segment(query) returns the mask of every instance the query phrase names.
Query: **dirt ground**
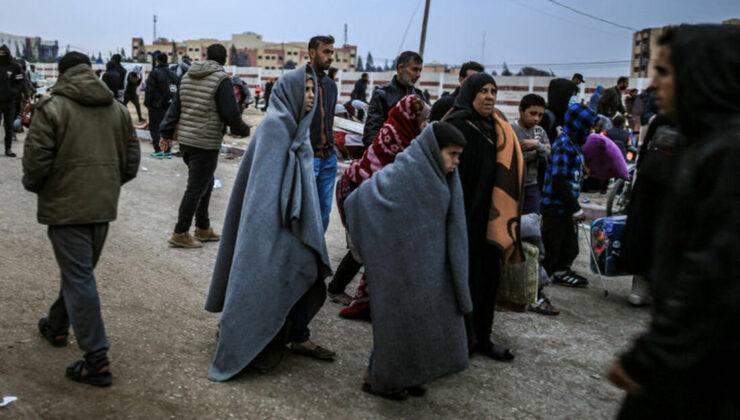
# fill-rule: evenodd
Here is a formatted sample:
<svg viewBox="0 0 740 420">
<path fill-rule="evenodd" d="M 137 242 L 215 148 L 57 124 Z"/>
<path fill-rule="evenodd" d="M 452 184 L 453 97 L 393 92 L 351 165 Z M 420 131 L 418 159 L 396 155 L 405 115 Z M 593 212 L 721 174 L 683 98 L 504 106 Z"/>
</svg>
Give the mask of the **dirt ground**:
<svg viewBox="0 0 740 420">
<path fill-rule="evenodd" d="M 585 242 L 575 268 L 589 276 L 592 284 L 585 290 L 551 286 L 548 293 L 562 312 L 557 318 L 530 313 L 497 312 L 493 340 L 511 346 L 517 357 L 510 365 L 475 356 L 469 370 L 431 383 L 427 396 L 394 403 L 360 392 L 361 379 L 371 346 L 371 325 L 338 318 L 339 306 L 328 301 L 311 325 L 315 341 L 338 352 L 337 361 L 329 363 L 289 355 L 275 371 L 264 375 L 245 373 L 226 383 L 210 382 L 205 376 L 215 350 L 218 316 L 203 309 L 218 244 L 192 250 L 174 249 L 167 246 L 186 181 L 186 168 L 180 159 L 156 160 L 149 157 L 152 146 L 142 143 L 142 162 L 138 177 L 122 189 L 118 220 L 112 223 L 105 249 L 96 271 L 112 361 L 113 387 L 101 389 L 75 383 L 63 377 L 65 367 L 83 355 L 74 342 L 65 348 L 53 348 L 39 336 L 36 325 L 59 291 L 58 271 L 44 227 L 36 222 L 36 197 L 21 188 L 21 159 L 0 158 L 0 396 L 18 396 L 18 401 L 0 409 L 0 418 L 25 419 L 48 418 L 488 418 L 570 418 L 597 419 L 614 417 L 623 394 L 608 383 L 603 376 L 609 359 L 648 323 L 649 310 L 628 307 L 626 300 L 630 284 L 629 278 L 607 278 L 610 295 L 604 298 L 599 280 L 588 272 Z M 222 158 L 216 173 L 224 188 L 214 190 L 210 208 L 214 227 L 220 231 L 229 194 L 239 160 Z M 335 209 L 326 238 L 334 268 L 345 252 L 344 235 Z M 13 147 L 21 155 L 23 135 Z M 352 293 L 358 279 L 347 290 Z"/>
</svg>

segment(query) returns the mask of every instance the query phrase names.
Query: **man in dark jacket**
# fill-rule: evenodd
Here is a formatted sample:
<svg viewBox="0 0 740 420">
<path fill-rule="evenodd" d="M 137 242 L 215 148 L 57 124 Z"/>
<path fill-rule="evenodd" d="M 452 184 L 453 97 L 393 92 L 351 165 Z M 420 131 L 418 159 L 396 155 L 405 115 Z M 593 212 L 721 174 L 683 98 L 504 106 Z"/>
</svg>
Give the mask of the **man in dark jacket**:
<svg viewBox="0 0 740 420">
<path fill-rule="evenodd" d="M 369 80 L 369 77 L 367 73 L 362 73 L 361 78 L 355 82 L 354 88 L 350 96 L 350 100 L 359 100 L 367 103 L 367 96 L 366 92 Z"/>
<path fill-rule="evenodd" d="M 314 153 L 314 169 L 324 231 L 328 229 L 337 170 L 337 159 L 334 147 L 333 124 L 335 108 L 337 97 L 337 88 L 334 80 L 327 76 L 326 72 L 330 67 L 333 60 L 334 52 L 333 44 L 335 39 L 331 36 L 314 36 L 309 42 L 308 47 L 309 51 L 310 63 L 318 78 L 317 97 L 317 109 L 314 115 L 310 129 L 310 137 Z"/>
<path fill-rule="evenodd" d="M 227 124 L 234 136 L 245 136 L 249 134 L 249 128 L 241 118 L 241 113 L 237 106 L 232 81 L 223 68 L 227 55 L 225 47 L 220 44 L 212 44 L 207 49 L 207 60 L 194 63 L 183 77 L 179 91 L 177 91 L 160 127 L 162 135 L 161 148 L 170 150 L 176 126 L 178 130 L 178 140 L 184 163 L 188 166 L 188 175 L 187 186 L 178 210 L 178 220 L 169 243 L 172 247 L 191 248 L 202 247 L 202 242 L 219 241 L 221 236 L 216 234 L 210 225 L 208 206 L 214 182 L 214 177 L 224 133 Z M 193 237 L 188 233 L 194 218 L 196 227 Z"/>
<path fill-rule="evenodd" d="M 160 147 L 160 125 L 170 105 L 173 96 L 177 91 L 177 78 L 175 74 L 167 65 L 167 54 L 160 53 L 156 57 L 156 61 L 157 65 L 153 68 L 148 77 L 146 82 L 145 99 L 144 103 L 148 110 L 149 118 L 149 130 L 151 135 L 154 151 L 150 156 L 158 158 L 171 156 L 171 151 L 168 149 L 163 151 Z"/>
<path fill-rule="evenodd" d="M 60 76 L 49 98 L 43 99 L 37 107 L 25 144 L 23 160 L 23 184 L 26 189 L 38 195 L 38 222 L 48 225 L 48 233 L 61 273 L 61 291 L 46 317 L 40 320 L 38 326 L 43 337 L 57 348 L 67 345 L 70 324 L 80 348 L 85 352 L 84 359 L 69 366 L 65 376 L 76 381 L 97 386 L 109 386 L 112 381 L 107 354 L 109 347 L 102 320 L 94 270 L 107 236 L 109 222 L 116 220 L 118 200 L 121 186 L 136 176 L 140 157 L 139 143 L 128 112 L 122 104 L 115 100 L 106 86 L 94 75 L 87 55 L 73 52 L 64 56 L 59 63 Z"/>
<path fill-rule="evenodd" d="M 9 49 L 5 44 L 0 47 L 0 116 L 3 120 L 4 126 L 4 136 L 5 156 L 14 157 L 17 155 L 12 151 L 13 131 L 13 124 L 16 115 L 15 110 L 16 109 L 15 100 L 21 88 L 24 77 L 20 66 L 13 62 L 12 56 Z"/>
<path fill-rule="evenodd" d="M 740 393 L 735 382 L 740 372 L 736 357 L 740 349 L 740 250 L 740 183 L 736 182 L 737 164 L 740 158 L 740 86 L 736 81 L 740 70 L 740 27 L 728 25 L 682 25 L 662 39 L 655 65 L 658 106 L 662 115 L 674 117 L 686 142 L 675 151 L 677 161 L 656 234 L 655 255 L 650 271 L 654 307 L 653 318 L 647 332 L 636 339 L 631 348 L 612 364 L 608 379 L 628 393 L 619 418 L 687 418 L 740 419 Z"/>
<path fill-rule="evenodd" d="M 623 157 L 626 157 L 628 145 L 630 138 L 630 133 L 627 129 L 626 124 L 626 119 L 623 115 L 618 115 L 612 119 L 613 126 L 606 130 L 606 136 L 616 144 L 622 153 Z"/>
<path fill-rule="evenodd" d="M 597 113 L 611 118 L 618 112 L 624 115 L 626 111 L 622 101 L 622 92 L 627 89 L 629 80 L 628 78 L 623 76 L 619 78 L 616 86 L 605 90 L 597 104 Z"/>
<path fill-rule="evenodd" d="M 117 99 L 121 100 L 125 83 L 124 83 L 127 72 L 127 70 L 122 66 L 121 61 L 122 58 L 120 54 L 115 54 L 111 56 L 110 62 L 114 63 L 114 68 L 120 77 L 121 83 L 116 95 L 114 95 Z"/>
<path fill-rule="evenodd" d="M 117 97 L 117 93 L 121 85 L 121 78 L 120 74 L 116 71 L 114 62 L 110 61 L 106 65 L 106 72 L 102 75 L 102 80 L 111 92 L 116 99 Z"/>
<path fill-rule="evenodd" d="M 456 99 L 459 93 L 460 87 L 465 79 L 471 75 L 477 73 L 485 71 L 482 65 L 474 61 L 470 61 L 463 64 L 460 70 L 458 80 L 460 85 L 453 92 L 438 99 L 431 108 L 430 117 L 430 121 L 438 121 L 442 119 L 453 106 Z"/>
<path fill-rule="evenodd" d="M 412 51 L 405 51 L 398 56 L 397 61 L 397 73 L 389 84 L 380 87 L 374 91 L 371 99 L 366 122 L 364 127 L 363 142 L 365 148 L 369 147 L 372 143 L 377 133 L 380 129 L 387 118 L 388 113 L 393 106 L 405 96 L 410 94 L 414 94 L 426 101 L 421 91 L 414 87 L 421 75 L 423 60 L 421 56 L 417 53 Z"/>
<path fill-rule="evenodd" d="M 140 125 L 143 121 L 139 99 L 138 88 L 142 81 L 141 71 L 142 67 L 138 65 L 127 74 L 125 90 L 123 100 L 123 104 L 126 106 L 128 102 L 133 102 L 135 107 Z"/>
</svg>

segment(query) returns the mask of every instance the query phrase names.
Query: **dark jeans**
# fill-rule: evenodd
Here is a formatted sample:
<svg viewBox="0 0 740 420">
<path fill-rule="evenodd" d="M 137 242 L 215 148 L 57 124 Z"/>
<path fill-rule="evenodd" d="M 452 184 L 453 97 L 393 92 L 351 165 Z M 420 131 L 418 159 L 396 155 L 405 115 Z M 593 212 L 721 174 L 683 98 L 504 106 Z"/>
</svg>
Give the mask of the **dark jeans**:
<svg viewBox="0 0 740 420">
<path fill-rule="evenodd" d="M 188 175 L 187 186 L 180 205 L 178 215 L 178 221 L 175 227 L 175 233 L 189 232 L 194 216 L 196 227 L 207 230 L 210 226 L 208 208 L 214 182 L 214 175 L 218 162 L 219 150 L 209 150 L 192 147 L 180 144 L 180 150 L 183 155 L 183 160 L 188 167 Z"/>
<path fill-rule="evenodd" d="M 141 112 L 141 109 L 139 101 L 139 96 L 135 92 L 132 94 L 127 94 L 124 96 L 123 105 L 127 106 L 128 102 L 133 102 L 134 105 L 136 110 L 139 121 L 143 120 Z M 161 124 L 161 120 L 160 118 L 160 122 Z M 157 130 L 158 132 L 158 127 Z"/>
<path fill-rule="evenodd" d="M 302 343 L 309 340 L 310 336 L 310 330 L 308 327 L 309 322 L 310 322 L 308 314 L 308 302 L 309 292 L 307 291 L 294 305 L 288 315 L 288 332 L 287 339 L 289 343 Z"/>
<path fill-rule="evenodd" d="M 86 358 L 92 356 L 97 358 L 104 357 L 110 345 L 106 338 L 94 273 L 94 269 L 100 257 L 108 231 L 108 223 L 55 226 L 48 226 L 48 233 L 61 273 L 61 287 L 59 296 L 49 310 L 48 319 L 53 335 L 67 334 L 71 322 L 79 346 L 86 354 Z"/>
<path fill-rule="evenodd" d="M 542 238 L 545 250 L 545 257 L 542 264 L 549 276 L 556 272 L 569 270 L 573 262 L 579 253 L 578 234 L 578 227 L 571 215 L 567 214 L 562 215 L 554 214 L 544 214 L 542 220 Z"/>
<path fill-rule="evenodd" d="M 0 104 L 0 116 L 3 120 L 4 134 L 4 140 L 5 150 L 7 151 L 11 150 L 12 145 L 13 133 L 13 124 L 16 114 L 14 114 L 15 106 L 13 102 L 5 102 Z"/>
<path fill-rule="evenodd" d="M 149 116 L 149 129 L 152 140 L 153 147 L 155 152 L 160 152 L 161 150 L 159 146 L 160 138 L 160 125 L 166 113 L 167 109 L 161 110 L 163 109 L 148 108 Z"/>
<path fill-rule="evenodd" d="M 524 201 L 522 211 L 522 215 L 526 214 L 535 213 L 539 214 L 540 208 L 541 197 L 540 196 L 540 189 L 538 185 L 534 184 L 535 185 L 524 186 Z"/>
<path fill-rule="evenodd" d="M 362 264 L 358 262 L 353 258 L 352 254 L 349 250 L 340 263 L 332 280 L 328 286 L 328 293 L 337 294 L 345 292 L 346 286 L 351 282 L 362 266 Z"/>
</svg>

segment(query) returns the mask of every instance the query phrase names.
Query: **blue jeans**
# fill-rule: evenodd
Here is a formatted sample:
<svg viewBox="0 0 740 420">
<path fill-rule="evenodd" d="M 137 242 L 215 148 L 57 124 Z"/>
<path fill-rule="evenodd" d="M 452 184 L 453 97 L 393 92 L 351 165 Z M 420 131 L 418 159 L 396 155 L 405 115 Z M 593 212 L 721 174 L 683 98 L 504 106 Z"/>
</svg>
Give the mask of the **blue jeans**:
<svg viewBox="0 0 740 420">
<path fill-rule="evenodd" d="M 321 214 L 324 231 L 328 229 L 337 170 L 337 158 L 335 154 L 325 159 L 318 157 L 314 157 L 314 172 L 318 193 Z"/>
</svg>

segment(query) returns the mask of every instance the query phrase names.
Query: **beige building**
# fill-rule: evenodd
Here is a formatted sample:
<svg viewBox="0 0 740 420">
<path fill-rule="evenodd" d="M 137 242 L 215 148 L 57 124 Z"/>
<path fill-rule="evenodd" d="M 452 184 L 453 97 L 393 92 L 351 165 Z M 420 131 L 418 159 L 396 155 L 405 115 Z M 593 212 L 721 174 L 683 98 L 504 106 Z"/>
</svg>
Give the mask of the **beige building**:
<svg viewBox="0 0 740 420">
<path fill-rule="evenodd" d="M 431 61 L 433 62 L 425 63 L 423 65 L 423 69 L 422 71 L 426 73 L 444 73 L 446 70 L 446 65 L 442 63 L 435 61 Z"/>
<path fill-rule="evenodd" d="M 655 75 L 653 65 L 657 57 L 658 47 L 657 42 L 660 37 L 670 26 L 660 28 L 646 28 L 633 34 L 630 73 L 630 77 L 635 78 L 651 78 Z M 740 19 L 727 19 L 721 23 L 724 25 L 740 25 Z"/>
<path fill-rule="evenodd" d="M 257 67 L 274 70 L 281 69 L 285 66 L 289 68 L 297 67 L 309 62 L 307 42 L 289 42 L 285 43 L 265 42 L 259 34 L 248 32 L 241 34 L 233 34 L 230 41 L 222 41 L 214 39 L 196 39 L 186 40 L 179 43 L 160 38 L 150 45 L 145 45 L 142 38 L 132 38 L 132 58 L 140 62 L 151 61 L 151 56 L 154 51 L 159 50 L 167 53 L 170 62 L 177 61 L 186 54 L 194 61 L 201 61 L 206 59 L 206 48 L 213 43 L 221 43 L 227 50 L 227 63 L 239 64 L 248 67 Z M 335 45 L 335 58 L 333 66 L 343 71 L 355 71 L 357 63 L 357 47 L 353 45 L 344 45 L 340 47 Z M 234 52 L 238 55 L 232 60 Z"/>
</svg>

